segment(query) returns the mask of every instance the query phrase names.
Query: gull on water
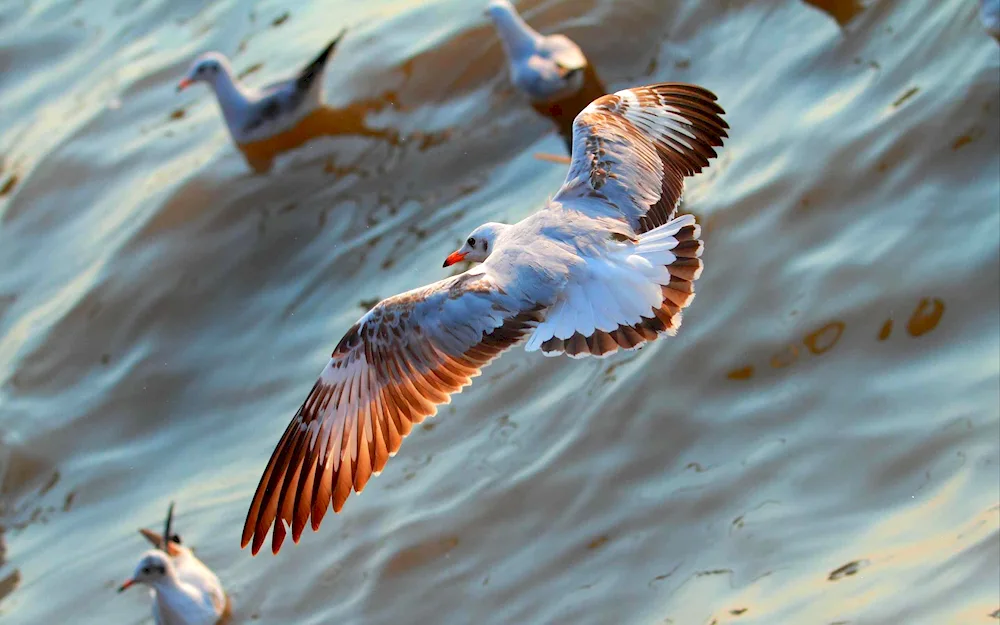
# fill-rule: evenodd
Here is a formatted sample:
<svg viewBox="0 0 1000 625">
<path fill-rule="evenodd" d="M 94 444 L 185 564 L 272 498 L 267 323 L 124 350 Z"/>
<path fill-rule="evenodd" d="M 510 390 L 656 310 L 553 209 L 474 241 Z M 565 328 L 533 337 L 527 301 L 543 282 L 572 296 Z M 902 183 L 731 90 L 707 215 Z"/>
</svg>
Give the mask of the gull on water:
<svg viewBox="0 0 1000 625">
<path fill-rule="evenodd" d="M 512 81 L 516 87 L 534 101 L 546 101 L 564 98 L 580 90 L 584 86 L 585 72 L 588 62 L 582 51 L 573 41 L 561 34 L 543 36 L 529 26 L 520 16 L 513 5 L 507 0 L 491 0 L 485 14 L 491 19 L 500 38 L 507 57 Z"/>
<path fill-rule="evenodd" d="M 546 355 L 603 356 L 637 347 L 679 329 L 682 311 L 694 298 L 694 282 L 702 272 L 700 229 L 693 215 L 675 216 L 685 177 L 700 173 L 722 144 L 728 127 L 713 93 L 693 85 L 667 83 L 622 90 L 595 100 L 576 117 L 572 161 L 564 184 L 544 208 L 515 224 L 487 223 L 473 230 L 461 248 L 446 258 L 445 267 L 464 260 L 481 263 L 453 277 L 381 301 L 349 329 L 279 441 L 263 473 L 247 515 L 241 542 L 256 554 L 273 524 L 272 551 L 277 553 L 289 529 L 297 542 L 308 521 L 316 531 L 330 506 L 339 513 L 352 490 L 360 493 L 372 475 L 380 472 L 414 426 L 433 414 L 504 350 L 523 342 L 527 351 L 540 351 Z"/>
<path fill-rule="evenodd" d="M 156 548 L 145 552 L 135 569 L 133 577 L 127 580 L 118 588 L 119 593 L 136 584 L 147 584 L 154 601 L 152 609 L 155 625 L 214 625 L 229 613 L 229 602 L 217 576 L 192 553 L 191 549 L 182 545 L 179 536 L 171 532 L 174 505 L 172 501 L 169 507 L 164 531 L 162 535 L 147 529 L 139 530 Z"/>
<path fill-rule="evenodd" d="M 981 0 L 979 11 L 980 19 L 989 34 L 1000 41 L 1000 0 Z"/>
<path fill-rule="evenodd" d="M 340 33 L 319 55 L 316 59 L 300 71 L 295 77 L 271 84 L 259 89 L 243 85 L 235 75 L 229 61 L 222 53 L 208 52 L 201 55 L 195 60 L 187 74 L 178 84 L 177 88 L 180 92 L 196 82 L 205 82 L 213 89 L 231 136 L 237 144 L 245 144 L 266 139 L 290 129 L 306 116 L 323 105 L 322 78 L 326 64 L 346 31 Z"/>
</svg>

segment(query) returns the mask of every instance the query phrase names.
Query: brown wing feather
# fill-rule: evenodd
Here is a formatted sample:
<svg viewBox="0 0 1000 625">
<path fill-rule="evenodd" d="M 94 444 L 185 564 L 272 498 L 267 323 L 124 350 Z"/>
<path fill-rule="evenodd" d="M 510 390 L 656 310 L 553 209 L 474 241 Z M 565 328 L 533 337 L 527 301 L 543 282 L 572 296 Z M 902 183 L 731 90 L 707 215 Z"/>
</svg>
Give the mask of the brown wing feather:
<svg viewBox="0 0 1000 625">
<path fill-rule="evenodd" d="M 510 311 L 500 326 L 484 331 L 466 347 L 446 346 L 414 322 L 413 303 L 398 299 L 381 303 L 364 321 L 351 328 L 334 351 L 326 370 L 293 418 L 270 458 L 248 511 L 242 537 L 242 547 L 252 542 L 252 553 L 257 554 L 273 524 L 272 551 L 278 553 L 290 526 L 293 540 L 297 543 L 308 521 L 316 531 L 330 506 L 339 513 L 351 492 L 361 492 L 373 474 L 379 473 L 415 425 L 436 412 L 437 405 L 449 401 L 449 396 L 467 386 L 492 359 L 522 339 L 540 318 L 538 306 L 525 311 Z M 463 295 L 457 291 L 445 295 L 450 301 Z"/>
<path fill-rule="evenodd" d="M 624 90 L 598 98 L 579 114 L 574 122 L 573 160 L 566 181 L 554 200 L 562 202 L 583 196 L 600 198 L 630 224 L 636 233 L 643 233 L 672 220 L 683 191 L 685 177 L 699 173 L 716 155 L 714 148 L 722 145 L 728 126 L 721 116 L 725 112 L 716 103 L 714 93 L 697 86 L 674 82 Z"/>
</svg>

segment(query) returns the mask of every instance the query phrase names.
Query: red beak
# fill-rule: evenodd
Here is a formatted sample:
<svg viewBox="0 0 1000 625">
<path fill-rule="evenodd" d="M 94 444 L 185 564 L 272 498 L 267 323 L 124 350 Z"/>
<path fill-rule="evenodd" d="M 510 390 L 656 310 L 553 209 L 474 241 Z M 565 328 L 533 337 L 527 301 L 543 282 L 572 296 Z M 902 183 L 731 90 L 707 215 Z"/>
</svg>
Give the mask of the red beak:
<svg viewBox="0 0 1000 625">
<path fill-rule="evenodd" d="M 444 262 L 443 267 L 448 267 L 465 259 L 466 254 L 456 251 L 449 255 Z"/>
<path fill-rule="evenodd" d="M 192 84 L 192 80 L 185 78 L 178 83 L 177 88 L 178 92 L 182 91 L 186 88 Z"/>
<path fill-rule="evenodd" d="M 118 588 L 118 592 L 120 593 L 124 591 L 133 585 L 136 582 L 132 579 L 128 579 Z"/>
</svg>

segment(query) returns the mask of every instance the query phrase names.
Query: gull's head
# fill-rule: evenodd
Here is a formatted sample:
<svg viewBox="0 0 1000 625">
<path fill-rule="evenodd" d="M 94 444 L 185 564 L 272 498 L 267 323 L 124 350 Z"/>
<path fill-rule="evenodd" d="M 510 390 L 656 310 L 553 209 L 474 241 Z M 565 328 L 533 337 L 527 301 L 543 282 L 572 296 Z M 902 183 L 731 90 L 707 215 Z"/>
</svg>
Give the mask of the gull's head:
<svg viewBox="0 0 1000 625">
<path fill-rule="evenodd" d="M 201 55 L 193 62 L 188 72 L 178 84 L 177 90 L 180 91 L 197 82 L 206 82 L 212 85 L 224 74 L 228 73 L 228 61 L 224 55 L 216 52 L 209 52 Z"/>
<path fill-rule="evenodd" d="M 504 15 L 508 15 L 517 12 L 509 0 L 491 0 L 484 11 L 485 16 L 495 20 Z"/>
<path fill-rule="evenodd" d="M 173 565 L 166 553 L 159 550 L 150 550 L 145 553 L 136 567 L 133 576 L 126 580 L 118 589 L 119 593 L 136 584 L 146 584 L 152 586 L 167 579 L 173 569 Z"/>
<path fill-rule="evenodd" d="M 469 235 L 462 247 L 448 256 L 442 266 L 447 267 L 462 261 L 481 262 L 485 261 L 493 251 L 498 236 L 507 226 L 503 224 L 491 222 L 478 227 Z"/>
</svg>

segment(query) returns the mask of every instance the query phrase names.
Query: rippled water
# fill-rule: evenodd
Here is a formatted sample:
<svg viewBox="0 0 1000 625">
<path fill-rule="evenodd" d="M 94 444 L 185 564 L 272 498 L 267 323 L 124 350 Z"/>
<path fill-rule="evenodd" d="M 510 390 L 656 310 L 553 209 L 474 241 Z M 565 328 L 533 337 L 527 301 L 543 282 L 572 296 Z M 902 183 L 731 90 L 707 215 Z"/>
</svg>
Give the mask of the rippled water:
<svg viewBox="0 0 1000 625">
<path fill-rule="evenodd" d="M 490 367 L 474 386 L 413 433 L 384 473 L 338 515 L 275 558 L 238 549 L 245 511 L 271 450 L 342 334 L 373 300 L 443 277 L 441 259 L 483 220 L 517 220 L 538 208 L 560 185 L 566 166 L 534 159 L 534 152 L 563 153 L 559 135 L 508 86 L 499 45 L 475 1 L 394 0 L 299 4 L 123 0 L 103 3 L 35 0 L 0 3 L 0 422 L 2 478 L 0 608 L 4 623 L 149 623 L 145 593 L 113 593 L 145 547 L 137 527 L 158 527 L 169 499 L 178 500 L 177 528 L 230 589 L 236 622 L 287 623 L 990 623 L 1000 616 L 1000 64 L 1000 46 L 981 30 L 973 0 L 839 2 L 844 28 L 830 14 L 800 1 L 539 0 L 519 3 L 530 22 L 580 41 L 609 89 L 664 80 L 696 82 L 717 92 L 733 131 L 720 159 L 689 187 L 687 207 L 706 223 L 706 270 L 680 336 L 608 361 L 547 360 L 517 349 Z M 197 51 L 222 49 L 259 85 L 307 62 L 343 25 L 350 27 L 324 82 L 331 108 L 343 112 L 345 134 L 316 140 L 277 159 L 268 175 L 254 175 L 228 138 L 205 88 L 175 94 L 173 86 Z"/>
</svg>

